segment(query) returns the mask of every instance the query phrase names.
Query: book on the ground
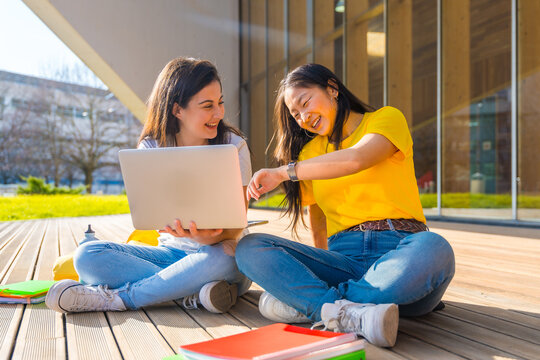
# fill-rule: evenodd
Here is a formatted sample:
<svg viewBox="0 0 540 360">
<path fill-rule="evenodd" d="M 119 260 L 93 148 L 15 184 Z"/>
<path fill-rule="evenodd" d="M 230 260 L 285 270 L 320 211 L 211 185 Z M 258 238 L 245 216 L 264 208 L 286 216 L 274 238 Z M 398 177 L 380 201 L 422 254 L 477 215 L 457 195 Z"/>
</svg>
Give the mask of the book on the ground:
<svg viewBox="0 0 540 360">
<path fill-rule="evenodd" d="M 269 360 L 290 359 L 324 349 L 350 342 L 356 340 L 356 335 L 351 333 L 339 333 L 317 330 L 313 330 L 281 323 L 277 323 L 242 333 L 189 345 L 180 346 L 180 351 L 187 359 L 202 360 L 216 359 L 239 360 Z"/>
<path fill-rule="evenodd" d="M 0 296 L 0 303 L 5 304 L 34 304 L 41 303 L 45 301 L 46 294 L 44 294 L 39 296 L 33 297 L 12 297 Z"/>
<path fill-rule="evenodd" d="M 0 285 L 0 303 L 9 304 L 32 304 L 44 302 L 47 292 L 54 282 L 55 281 L 33 280 L 21 282 L 16 283 Z"/>
<path fill-rule="evenodd" d="M 34 296 L 45 294 L 54 283 L 54 281 L 42 280 L 30 280 L 16 283 L 0 285 L 0 296 L 8 296 L 10 297 L 17 296 L 21 297 Z"/>
<path fill-rule="evenodd" d="M 315 351 L 301 356 L 295 357 L 290 360 L 361 360 L 365 360 L 365 340 L 362 339 L 339 345 L 333 347 Z"/>
</svg>

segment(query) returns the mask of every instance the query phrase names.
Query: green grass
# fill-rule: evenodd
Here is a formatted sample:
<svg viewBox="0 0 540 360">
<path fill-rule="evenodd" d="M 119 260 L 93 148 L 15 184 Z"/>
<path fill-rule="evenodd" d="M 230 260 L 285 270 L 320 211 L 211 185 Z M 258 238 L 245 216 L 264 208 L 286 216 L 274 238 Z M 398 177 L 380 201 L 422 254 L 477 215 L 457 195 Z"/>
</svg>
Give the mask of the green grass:
<svg viewBox="0 0 540 360">
<path fill-rule="evenodd" d="M 69 217 L 106 215 L 130 213 L 126 195 L 106 195 L 102 196 L 92 195 L 20 195 L 13 197 L 0 197 L 0 221 L 20 220 L 59 217 Z M 443 208 L 511 208 L 511 195 L 453 193 L 442 195 Z M 253 207 L 278 208 L 285 195 L 277 193 L 264 198 L 252 204 Z M 518 204 L 519 208 L 540 209 L 540 196 L 527 196 L 523 195 L 518 197 Z M 424 208 L 436 208 L 437 194 L 420 194 L 421 201 Z"/>
<path fill-rule="evenodd" d="M 442 194 L 442 206 L 445 208 L 511 208 L 511 195 L 481 194 L 459 193 Z M 254 207 L 280 208 L 279 205 L 284 198 L 284 194 L 276 194 L 263 198 L 251 205 Z M 518 207 L 532 209 L 540 209 L 540 196 L 530 196 L 520 195 L 518 198 Z M 437 194 L 420 194 L 421 203 L 424 208 L 433 208 L 437 207 Z"/>
<path fill-rule="evenodd" d="M 34 219 L 56 217 L 73 217 L 84 216 L 105 215 L 129 213 L 129 207 L 126 195 L 104 195 L 100 196 L 94 195 L 20 195 L 13 197 L 0 197 L 0 221 L 4 221 Z"/>
</svg>

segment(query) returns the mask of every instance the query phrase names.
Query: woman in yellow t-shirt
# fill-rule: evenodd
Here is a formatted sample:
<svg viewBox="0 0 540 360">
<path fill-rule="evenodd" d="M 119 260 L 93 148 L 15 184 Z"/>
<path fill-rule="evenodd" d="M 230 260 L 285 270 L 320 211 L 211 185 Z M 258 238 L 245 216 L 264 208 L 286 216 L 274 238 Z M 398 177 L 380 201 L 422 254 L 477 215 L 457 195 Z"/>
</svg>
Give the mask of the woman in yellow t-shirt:
<svg viewBox="0 0 540 360">
<path fill-rule="evenodd" d="M 289 73 L 281 83 L 276 101 L 277 143 L 275 154 L 281 167 L 260 170 L 254 175 L 247 189 L 248 197 L 257 199 L 283 182 L 293 226 L 303 219 L 302 210 L 307 206 L 310 227 L 315 247 L 266 234 L 250 234 L 241 240 L 236 251 L 237 264 L 242 272 L 265 289 L 259 303 L 260 312 L 269 319 L 282 322 L 320 322 L 328 328 L 357 333 L 378 346 L 393 346 L 396 339 L 399 315 L 414 316 L 425 314 L 443 305 L 440 301 L 454 274 L 454 254 L 446 239 L 427 230 L 418 192 L 413 163 L 413 144 L 406 120 L 400 111 L 389 106 L 375 111 L 352 94 L 329 69 L 319 64 L 302 65 Z"/>
</svg>

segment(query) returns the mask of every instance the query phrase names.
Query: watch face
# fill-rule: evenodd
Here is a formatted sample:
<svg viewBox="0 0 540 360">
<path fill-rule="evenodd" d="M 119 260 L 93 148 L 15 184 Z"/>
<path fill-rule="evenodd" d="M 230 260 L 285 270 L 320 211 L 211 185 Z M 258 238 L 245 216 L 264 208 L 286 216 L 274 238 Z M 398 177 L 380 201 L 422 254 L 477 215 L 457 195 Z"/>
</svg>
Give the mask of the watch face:
<svg viewBox="0 0 540 360">
<path fill-rule="evenodd" d="M 296 162 L 290 162 L 287 167 L 287 173 L 291 181 L 298 181 L 298 178 L 297 178 L 295 166 L 296 166 Z"/>
</svg>

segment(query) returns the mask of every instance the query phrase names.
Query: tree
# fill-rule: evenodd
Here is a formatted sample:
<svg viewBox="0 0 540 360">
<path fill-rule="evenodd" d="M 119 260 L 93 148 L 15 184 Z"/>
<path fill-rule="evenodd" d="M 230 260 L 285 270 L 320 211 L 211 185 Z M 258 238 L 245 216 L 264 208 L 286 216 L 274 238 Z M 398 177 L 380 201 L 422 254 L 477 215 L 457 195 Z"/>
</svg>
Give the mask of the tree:
<svg viewBox="0 0 540 360">
<path fill-rule="evenodd" d="M 31 146 L 31 112 L 24 106 L 7 109 L 5 102 L 14 95 L 12 90 L 4 83 L 0 81 L 0 181 L 5 184 L 16 182 L 20 180 L 20 176 L 28 174 L 31 168 L 31 161 L 33 152 Z"/>
<path fill-rule="evenodd" d="M 97 77 L 86 68 L 78 65 L 72 66 L 63 66 L 54 73 L 54 77 L 64 83 L 72 83 L 72 91 L 68 93 L 48 92 L 47 102 L 53 105 L 54 110 L 48 120 L 43 121 L 44 138 L 47 143 L 46 150 L 55 174 L 55 184 L 60 176 L 66 176 L 72 179 L 77 170 L 82 173 L 88 193 L 92 193 L 92 186 L 95 172 L 105 167 L 118 167 L 116 152 L 119 148 L 134 146 L 140 125 L 124 107 L 119 107 L 117 102 L 112 93 L 104 89 L 102 84 Z M 93 86 L 84 86 L 73 84 L 82 82 Z"/>
</svg>

